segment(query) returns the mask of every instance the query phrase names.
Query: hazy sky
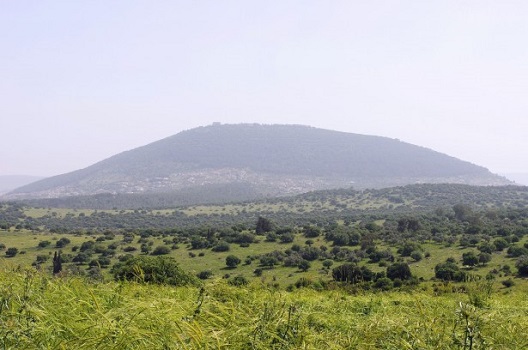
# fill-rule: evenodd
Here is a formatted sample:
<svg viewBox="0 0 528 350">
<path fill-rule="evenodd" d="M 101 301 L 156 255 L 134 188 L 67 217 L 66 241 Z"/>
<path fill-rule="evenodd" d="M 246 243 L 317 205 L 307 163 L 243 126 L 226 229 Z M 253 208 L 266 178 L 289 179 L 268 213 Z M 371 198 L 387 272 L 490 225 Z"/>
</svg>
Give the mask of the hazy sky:
<svg viewBox="0 0 528 350">
<path fill-rule="evenodd" d="M 247 1 L 152 1 L 16 1 L 0 1 L 0 174 L 55 175 L 85 167 L 117 153 L 140 146 L 191 128 L 216 122 L 229 123 L 247 122 L 301 124 L 356 133 L 386 136 L 423 146 L 484 166 L 497 173 L 528 171 L 528 1 L 444 0 L 432 1 L 321 1 Z"/>
</svg>

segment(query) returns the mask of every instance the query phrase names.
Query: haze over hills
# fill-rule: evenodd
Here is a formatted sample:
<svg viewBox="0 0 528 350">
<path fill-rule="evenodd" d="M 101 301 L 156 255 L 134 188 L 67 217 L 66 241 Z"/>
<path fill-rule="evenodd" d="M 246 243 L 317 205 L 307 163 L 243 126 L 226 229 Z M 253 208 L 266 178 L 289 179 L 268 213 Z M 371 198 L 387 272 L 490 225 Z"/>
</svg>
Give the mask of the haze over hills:
<svg viewBox="0 0 528 350">
<path fill-rule="evenodd" d="M 8 192 L 13 190 L 17 188 L 31 183 L 40 180 L 44 178 L 39 176 L 21 175 L 0 175 L 0 195 Z"/>
<path fill-rule="evenodd" d="M 478 185 L 501 185 L 512 184 L 507 179 L 493 174 L 484 168 L 428 149 L 385 137 L 363 135 L 333 131 L 298 125 L 271 125 L 249 124 L 225 125 L 217 123 L 210 126 L 195 128 L 138 148 L 118 154 L 84 169 L 42 180 L 19 188 L 6 195 L 5 199 L 48 198 L 109 193 L 115 194 L 146 193 L 195 193 L 206 197 L 210 194 L 232 200 L 296 194 L 316 190 L 348 187 L 361 188 L 378 188 L 418 183 L 458 183 Z"/>
<path fill-rule="evenodd" d="M 505 177 L 513 181 L 517 184 L 525 186 L 528 186 L 528 173 L 508 173 L 503 175 L 505 176 Z"/>
</svg>

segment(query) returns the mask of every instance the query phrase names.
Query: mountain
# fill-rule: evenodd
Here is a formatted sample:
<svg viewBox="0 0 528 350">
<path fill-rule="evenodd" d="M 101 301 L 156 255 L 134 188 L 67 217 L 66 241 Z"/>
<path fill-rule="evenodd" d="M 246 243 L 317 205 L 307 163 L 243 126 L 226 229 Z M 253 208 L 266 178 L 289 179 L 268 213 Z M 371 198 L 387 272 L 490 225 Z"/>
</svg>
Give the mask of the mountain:
<svg viewBox="0 0 528 350">
<path fill-rule="evenodd" d="M 359 188 L 377 188 L 418 183 L 459 183 L 479 185 L 495 185 L 512 184 L 508 180 L 493 174 L 484 168 L 428 149 L 385 137 L 371 136 L 333 131 L 298 125 L 271 125 L 249 124 L 225 125 L 216 123 L 210 126 L 195 128 L 138 148 L 118 154 L 84 169 L 46 179 L 18 188 L 4 197 L 9 199 L 28 198 L 50 198 L 81 195 L 143 193 L 177 193 L 182 191 L 199 193 L 202 197 L 225 186 L 235 192 L 239 191 L 247 194 L 247 198 L 295 194 L 322 189 L 350 187 Z"/>
<path fill-rule="evenodd" d="M 37 176 L 21 175 L 0 175 L 0 194 L 9 192 L 17 188 L 31 183 L 40 180 L 44 178 Z"/>
</svg>

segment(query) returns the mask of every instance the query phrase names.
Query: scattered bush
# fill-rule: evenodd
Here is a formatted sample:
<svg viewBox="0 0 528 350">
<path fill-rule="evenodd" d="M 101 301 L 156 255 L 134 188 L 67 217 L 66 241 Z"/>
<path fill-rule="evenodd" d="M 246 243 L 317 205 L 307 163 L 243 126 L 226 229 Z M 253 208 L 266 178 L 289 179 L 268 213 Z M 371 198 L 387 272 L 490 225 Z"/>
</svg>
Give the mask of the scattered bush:
<svg viewBox="0 0 528 350">
<path fill-rule="evenodd" d="M 249 282 L 244 276 L 237 276 L 232 279 L 229 280 L 228 283 L 234 286 L 244 286 L 250 283 Z"/>
<path fill-rule="evenodd" d="M 44 248 L 47 247 L 51 245 L 51 242 L 46 240 L 42 241 L 41 240 L 38 244 L 39 249 L 40 248 Z"/>
<path fill-rule="evenodd" d="M 520 257 L 519 258 L 516 263 L 516 266 L 518 270 L 518 274 L 521 276 L 528 276 L 528 255 L 524 255 Z"/>
<path fill-rule="evenodd" d="M 126 280 L 144 283 L 165 284 L 177 286 L 194 285 L 198 285 L 198 279 L 194 276 L 182 270 L 178 265 L 175 259 L 168 257 L 163 257 L 139 256 L 130 259 L 122 263 L 117 264 L 112 268 L 112 272 L 116 280 Z"/>
<path fill-rule="evenodd" d="M 230 250 L 230 247 L 228 243 L 224 241 L 221 241 L 211 249 L 214 252 L 226 252 Z"/>
<path fill-rule="evenodd" d="M 198 273 L 197 276 L 199 279 L 204 280 L 211 278 L 213 276 L 213 272 L 210 270 L 205 270 Z"/>
<path fill-rule="evenodd" d="M 5 253 L 6 257 L 10 258 L 15 256 L 17 255 L 19 251 L 18 248 L 14 247 L 11 247 L 7 249 Z"/>
<path fill-rule="evenodd" d="M 387 267 L 386 276 L 391 280 L 393 280 L 397 278 L 403 281 L 412 278 L 412 274 L 410 268 L 408 264 L 404 262 L 397 262 Z"/>
<path fill-rule="evenodd" d="M 230 268 L 235 268 L 241 263 L 241 259 L 234 255 L 230 255 L 226 257 L 226 266 Z"/>
<path fill-rule="evenodd" d="M 170 254 L 171 250 L 169 247 L 165 246 L 158 246 L 152 251 L 151 255 L 165 255 Z"/>
</svg>

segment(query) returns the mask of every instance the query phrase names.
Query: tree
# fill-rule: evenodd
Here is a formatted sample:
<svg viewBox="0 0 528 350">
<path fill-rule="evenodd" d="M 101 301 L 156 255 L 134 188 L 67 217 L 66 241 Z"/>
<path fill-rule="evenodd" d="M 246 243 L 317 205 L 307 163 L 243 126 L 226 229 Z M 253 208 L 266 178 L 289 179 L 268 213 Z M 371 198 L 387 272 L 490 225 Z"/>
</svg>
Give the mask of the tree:
<svg viewBox="0 0 528 350">
<path fill-rule="evenodd" d="M 303 233 L 305 237 L 309 238 L 313 238 L 317 237 L 321 234 L 321 230 L 319 227 L 313 226 L 305 226 L 303 229 Z"/>
<path fill-rule="evenodd" d="M 259 217 L 256 224 L 256 228 L 255 230 L 256 234 L 261 234 L 272 231 L 273 230 L 273 226 L 270 220 L 266 218 L 259 216 Z"/>
<path fill-rule="evenodd" d="M 493 243 L 497 251 L 501 251 L 509 247 L 509 244 L 504 238 L 500 237 L 493 241 Z"/>
<path fill-rule="evenodd" d="M 311 266 L 310 262 L 306 260 L 301 260 L 301 261 L 298 265 L 299 269 L 304 272 L 306 272 Z"/>
<path fill-rule="evenodd" d="M 423 259 L 423 255 L 422 252 L 418 251 L 413 251 L 410 255 L 411 258 L 415 261 L 419 261 Z"/>
<path fill-rule="evenodd" d="M 463 204 L 457 204 L 453 206 L 453 210 L 455 214 L 455 218 L 458 220 L 463 221 L 468 221 L 471 215 L 472 217 L 473 213 L 473 212 L 472 208 L 467 205 Z"/>
<path fill-rule="evenodd" d="M 516 263 L 516 266 L 518 270 L 518 274 L 521 276 L 528 276 L 528 255 L 524 255 L 520 257 L 519 258 Z"/>
<path fill-rule="evenodd" d="M 56 242 L 56 248 L 61 248 L 65 246 L 71 242 L 69 238 L 64 237 L 60 239 Z"/>
<path fill-rule="evenodd" d="M 374 276 L 373 272 L 364 266 L 360 267 L 354 264 L 344 264 L 336 267 L 332 270 L 332 275 L 333 279 L 340 282 L 357 283 L 365 281 L 370 281 Z"/>
<path fill-rule="evenodd" d="M 493 256 L 489 253 L 488 253 L 483 252 L 478 255 L 479 263 L 483 265 L 484 265 L 491 261 L 492 257 Z"/>
<path fill-rule="evenodd" d="M 61 272 L 62 270 L 62 266 L 61 253 L 59 250 L 58 254 L 56 251 L 53 258 L 53 274 L 57 274 Z"/>
<path fill-rule="evenodd" d="M 442 280 L 447 281 L 464 281 L 466 278 L 466 274 L 462 271 L 460 271 L 459 267 L 454 262 L 450 261 L 446 261 L 446 262 L 435 265 L 435 277 Z"/>
<path fill-rule="evenodd" d="M 410 256 L 412 252 L 419 251 L 423 251 L 423 249 L 419 243 L 411 241 L 407 241 L 396 251 L 402 256 Z"/>
<path fill-rule="evenodd" d="M 397 278 L 401 280 L 407 280 L 413 277 L 410 268 L 408 264 L 404 262 L 397 262 L 387 267 L 387 271 L 386 273 L 387 277 L 393 280 Z"/>
<path fill-rule="evenodd" d="M 230 255 L 226 257 L 226 266 L 230 268 L 235 268 L 241 263 L 241 259 L 234 255 Z"/>
<path fill-rule="evenodd" d="M 327 259 L 328 260 L 324 260 L 322 264 L 325 269 L 329 269 L 333 264 L 333 260 Z"/>
<path fill-rule="evenodd" d="M 472 266 L 474 266 L 478 264 L 479 263 L 479 259 L 475 253 L 473 252 L 465 252 L 464 254 L 463 252 L 462 259 L 463 265 Z"/>
<path fill-rule="evenodd" d="M 293 234 L 289 233 L 286 233 L 282 235 L 281 234 L 280 239 L 281 243 L 290 243 L 294 241 L 294 237 Z"/>
</svg>

